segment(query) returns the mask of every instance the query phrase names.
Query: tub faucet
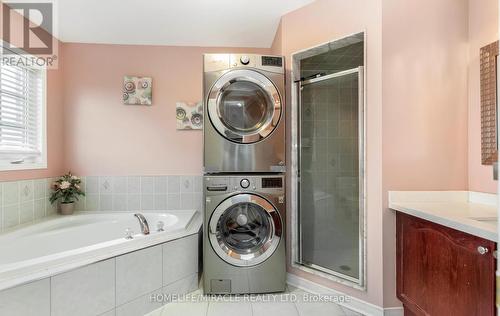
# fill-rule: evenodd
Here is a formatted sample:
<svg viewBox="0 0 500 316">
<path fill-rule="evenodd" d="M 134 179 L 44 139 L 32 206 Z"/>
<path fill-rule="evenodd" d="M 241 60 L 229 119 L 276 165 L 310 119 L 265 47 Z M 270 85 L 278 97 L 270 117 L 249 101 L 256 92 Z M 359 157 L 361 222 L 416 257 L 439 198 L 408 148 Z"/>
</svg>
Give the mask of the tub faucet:
<svg viewBox="0 0 500 316">
<path fill-rule="evenodd" d="M 135 213 L 134 215 L 139 221 L 140 226 L 142 233 L 142 234 L 147 235 L 151 232 L 150 231 L 148 223 L 146 219 L 143 215 L 139 213 Z"/>
</svg>

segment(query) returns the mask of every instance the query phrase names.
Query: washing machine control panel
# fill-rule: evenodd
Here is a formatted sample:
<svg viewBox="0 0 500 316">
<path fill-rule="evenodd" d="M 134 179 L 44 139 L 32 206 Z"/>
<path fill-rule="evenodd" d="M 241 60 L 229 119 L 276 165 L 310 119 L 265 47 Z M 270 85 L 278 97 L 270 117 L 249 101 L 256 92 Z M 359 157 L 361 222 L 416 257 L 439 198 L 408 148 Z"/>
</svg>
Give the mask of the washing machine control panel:
<svg viewBox="0 0 500 316">
<path fill-rule="evenodd" d="M 229 190 L 230 191 L 231 190 L 230 186 L 229 179 L 224 177 L 205 177 L 205 183 L 206 191 L 209 192 L 213 192 L 217 193 L 218 192 L 220 193 L 225 192 Z"/>
<path fill-rule="evenodd" d="M 252 177 L 248 177 L 242 178 L 236 177 L 230 179 L 231 187 L 234 191 L 252 191 L 257 189 L 256 182 L 255 184 L 255 179 Z"/>
<path fill-rule="evenodd" d="M 283 178 L 281 177 L 265 177 L 267 178 L 262 178 L 262 182 L 261 187 L 264 188 L 282 188 L 283 186 Z"/>
<path fill-rule="evenodd" d="M 240 186 L 245 189 L 249 187 L 250 185 L 250 181 L 247 179 L 242 179 L 240 182 Z"/>
<path fill-rule="evenodd" d="M 284 186 L 284 178 L 280 176 L 232 176 L 224 177 L 216 176 L 211 177 L 206 175 L 205 180 L 205 192 L 210 195 L 215 195 L 232 192 L 242 191 L 253 192 L 251 191 L 261 192 L 278 192 L 283 190 Z"/>
</svg>

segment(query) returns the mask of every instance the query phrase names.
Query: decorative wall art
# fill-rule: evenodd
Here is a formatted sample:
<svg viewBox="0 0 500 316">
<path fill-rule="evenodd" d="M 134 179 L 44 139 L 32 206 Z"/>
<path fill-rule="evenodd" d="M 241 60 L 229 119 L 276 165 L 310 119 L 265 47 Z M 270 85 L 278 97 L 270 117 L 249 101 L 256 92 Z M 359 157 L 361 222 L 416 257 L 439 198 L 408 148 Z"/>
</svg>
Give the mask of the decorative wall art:
<svg viewBox="0 0 500 316">
<path fill-rule="evenodd" d="M 498 126 L 497 119 L 497 92 L 497 57 L 499 54 L 499 41 L 497 41 L 485 46 L 480 49 L 480 93 L 481 115 L 481 161 L 483 165 L 491 165 L 498 160 L 498 147 L 497 130 Z"/>
<path fill-rule="evenodd" d="M 196 103 L 192 102 L 176 102 L 176 108 L 177 130 L 201 130 L 203 127 L 203 105 L 201 101 Z"/>
<path fill-rule="evenodd" d="M 152 77 L 146 77 L 124 76 L 123 89 L 123 103 L 127 105 L 152 105 Z"/>
</svg>

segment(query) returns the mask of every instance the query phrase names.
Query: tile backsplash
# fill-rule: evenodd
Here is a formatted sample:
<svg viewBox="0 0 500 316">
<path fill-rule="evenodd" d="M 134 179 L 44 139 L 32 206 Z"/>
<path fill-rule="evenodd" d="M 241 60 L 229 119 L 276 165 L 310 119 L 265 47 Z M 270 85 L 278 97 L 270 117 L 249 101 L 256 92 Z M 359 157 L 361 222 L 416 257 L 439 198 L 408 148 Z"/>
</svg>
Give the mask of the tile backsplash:
<svg viewBox="0 0 500 316">
<path fill-rule="evenodd" d="M 124 211 L 157 210 L 202 209 L 202 176 L 167 175 L 169 176 L 90 176 L 82 177 L 82 187 L 86 194 L 76 204 L 75 211 Z M 56 207 L 50 204 L 48 198 L 50 194 L 50 185 L 56 178 L 47 178 L 43 179 L 0 182 L 0 231 L 38 220 L 44 217 L 56 214 Z"/>
<path fill-rule="evenodd" d="M 77 203 L 77 210 L 84 211 L 119 211 L 152 210 L 196 209 L 200 210 L 202 205 L 202 176 L 179 176 L 174 176 L 88 176 L 82 178 L 85 188 L 86 196 Z"/>
<path fill-rule="evenodd" d="M 5 182 L 0 182 L 0 230 L 4 230 L 22 224 L 28 223 L 56 213 L 56 208 L 50 204 L 48 199 L 50 192 L 50 185 L 54 179 L 42 179 L 28 180 Z"/>
</svg>

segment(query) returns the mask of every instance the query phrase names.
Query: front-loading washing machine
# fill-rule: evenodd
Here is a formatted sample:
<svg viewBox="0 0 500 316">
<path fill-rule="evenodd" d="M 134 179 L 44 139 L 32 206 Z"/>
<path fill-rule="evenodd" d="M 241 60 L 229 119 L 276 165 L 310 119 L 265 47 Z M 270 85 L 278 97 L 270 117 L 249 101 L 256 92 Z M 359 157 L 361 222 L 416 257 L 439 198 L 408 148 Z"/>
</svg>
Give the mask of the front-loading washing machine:
<svg viewBox="0 0 500 316">
<path fill-rule="evenodd" d="M 285 272 L 286 268 L 284 223 L 285 213 L 284 175 L 213 175 L 204 177 L 205 210 L 203 248 L 204 270 L 203 274 L 204 282 L 204 291 L 208 294 L 234 294 L 279 292 L 285 290 Z"/>
<path fill-rule="evenodd" d="M 285 82 L 283 57 L 251 54 L 204 54 L 204 169 L 205 173 L 236 172 L 285 172 L 285 127 L 284 108 Z"/>
</svg>

